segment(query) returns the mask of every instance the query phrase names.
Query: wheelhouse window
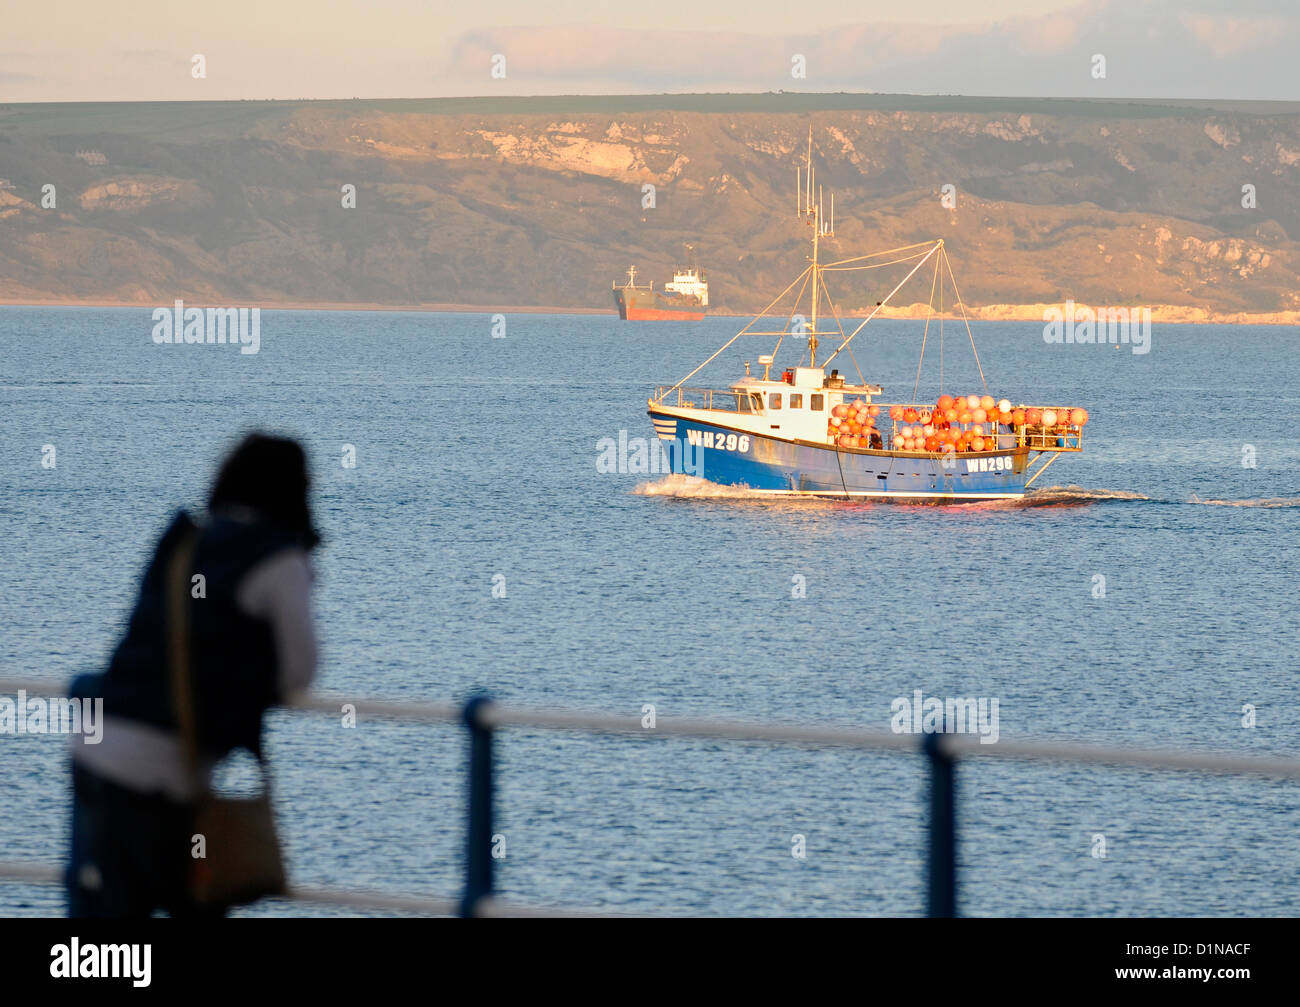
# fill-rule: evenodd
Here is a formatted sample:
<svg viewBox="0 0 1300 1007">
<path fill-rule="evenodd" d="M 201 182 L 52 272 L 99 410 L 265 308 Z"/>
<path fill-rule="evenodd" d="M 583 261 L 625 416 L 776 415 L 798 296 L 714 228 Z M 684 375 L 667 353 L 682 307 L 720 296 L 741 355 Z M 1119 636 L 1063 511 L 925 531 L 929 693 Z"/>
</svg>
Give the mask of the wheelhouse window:
<svg viewBox="0 0 1300 1007">
<path fill-rule="evenodd" d="M 774 410 L 778 410 L 782 408 L 782 393 L 769 393 L 768 398 L 768 404 L 770 409 Z"/>
<path fill-rule="evenodd" d="M 793 409 L 802 408 L 802 399 L 803 397 L 801 393 L 791 393 L 789 397 L 789 408 Z"/>
<path fill-rule="evenodd" d="M 810 394 L 810 404 L 809 408 L 814 411 L 824 411 L 824 394 Z"/>
</svg>

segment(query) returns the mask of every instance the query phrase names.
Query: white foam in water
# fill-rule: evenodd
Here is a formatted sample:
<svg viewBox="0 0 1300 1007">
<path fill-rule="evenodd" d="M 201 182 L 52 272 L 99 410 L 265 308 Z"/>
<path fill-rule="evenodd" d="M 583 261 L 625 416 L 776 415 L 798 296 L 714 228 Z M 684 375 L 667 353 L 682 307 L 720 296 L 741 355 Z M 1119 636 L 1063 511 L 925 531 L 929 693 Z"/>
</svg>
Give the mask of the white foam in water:
<svg viewBox="0 0 1300 1007">
<path fill-rule="evenodd" d="M 845 502 L 840 498 L 832 495 L 820 497 L 779 496 L 754 490 L 744 485 L 721 485 L 699 477 L 673 473 L 658 480 L 639 483 L 632 492 L 637 495 L 660 496 L 689 499 L 789 501 L 804 500 L 819 503 Z M 1109 500 L 1150 500 L 1148 496 L 1124 490 L 1088 489 L 1074 485 L 1030 489 L 1023 500 L 990 500 L 957 502 L 964 508 L 976 507 L 990 509 L 1077 503 L 1087 503 Z M 898 505 L 919 504 L 930 506 L 952 505 L 953 501 L 942 500 L 892 501 Z M 855 498 L 852 502 L 856 504 L 880 502 Z"/>
<path fill-rule="evenodd" d="M 1284 498 L 1267 498 L 1234 500 L 1222 499 L 1202 499 L 1194 494 L 1187 503 L 1211 506 L 1278 508 L 1295 507 L 1300 506 L 1300 497 Z"/>
<path fill-rule="evenodd" d="M 1148 496 L 1131 491 L 1107 489 L 1090 489 L 1070 484 L 1062 486 L 1054 486 L 1037 489 L 1032 488 L 1027 491 L 1023 503 L 1030 504 L 1065 502 L 1086 502 L 1110 500 L 1151 500 Z"/>
<path fill-rule="evenodd" d="M 746 500 L 773 499 L 771 495 L 758 492 L 744 485 L 725 485 L 714 483 L 699 477 L 676 473 L 672 473 L 658 480 L 638 484 L 632 492 L 638 495 L 678 497 L 692 499 L 731 499 Z"/>
</svg>

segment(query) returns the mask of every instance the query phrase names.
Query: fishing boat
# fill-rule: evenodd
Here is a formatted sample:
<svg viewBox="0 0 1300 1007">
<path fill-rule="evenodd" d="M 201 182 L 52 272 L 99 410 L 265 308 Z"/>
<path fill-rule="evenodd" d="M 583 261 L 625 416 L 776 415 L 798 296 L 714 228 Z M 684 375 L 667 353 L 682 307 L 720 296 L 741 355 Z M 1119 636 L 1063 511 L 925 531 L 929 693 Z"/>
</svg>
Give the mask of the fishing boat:
<svg viewBox="0 0 1300 1007">
<path fill-rule="evenodd" d="M 796 169 L 796 217 L 811 227 L 809 265 L 755 318 L 677 384 L 656 387 L 648 401 L 648 413 L 673 470 L 726 486 L 744 487 L 761 494 L 940 503 L 1022 499 L 1037 477 L 1063 454 L 1080 451 L 1088 412 L 1080 407 L 1029 405 L 991 396 L 943 239 L 838 260 L 822 261 L 823 243 L 834 239 L 834 195 L 829 217 L 823 216 L 824 194 L 816 182 L 810 131 L 806 164 Z M 882 387 L 865 379 L 850 346 L 896 294 L 928 267 L 931 295 L 911 402 L 881 402 Z M 962 396 L 941 393 L 930 401 L 918 401 L 919 380 L 939 292 L 938 329 L 942 332 L 944 292 L 950 287 L 965 326 L 982 390 Z M 847 332 L 826 283 L 827 273 L 911 266 L 909 271 L 851 332 Z M 743 375 L 724 388 L 693 387 L 686 384 L 742 338 L 776 338 L 772 352 L 758 357 L 761 375 L 752 374 L 746 361 Z M 777 364 L 783 344 L 795 348 L 790 363 Z M 857 374 L 856 383 L 839 370 L 850 361 Z M 783 318 L 781 329 L 764 328 L 764 321 Z M 792 310 L 776 312 L 793 295 Z M 829 342 L 834 348 L 822 358 L 818 351 Z"/>
</svg>

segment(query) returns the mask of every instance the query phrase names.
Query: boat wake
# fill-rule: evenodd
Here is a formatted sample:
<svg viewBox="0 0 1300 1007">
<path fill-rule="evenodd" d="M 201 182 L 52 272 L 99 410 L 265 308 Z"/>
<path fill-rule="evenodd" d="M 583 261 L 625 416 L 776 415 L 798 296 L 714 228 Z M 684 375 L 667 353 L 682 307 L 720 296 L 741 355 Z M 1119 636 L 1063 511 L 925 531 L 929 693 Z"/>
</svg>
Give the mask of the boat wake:
<svg viewBox="0 0 1300 1007">
<path fill-rule="evenodd" d="M 973 501 L 888 501 L 890 507 L 958 507 L 964 510 L 1012 510 L 1030 508 L 1091 505 L 1100 503 L 1133 501 L 1158 503 L 1251 508 L 1283 508 L 1300 507 L 1300 497 L 1241 499 L 1203 499 L 1194 494 L 1186 501 L 1156 499 L 1133 491 L 1100 488 L 1092 489 L 1071 484 L 1027 490 L 1024 499 Z M 754 490 L 744 485 L 724 485 L 684 474 L 669 474 L 658 480 L 639 483 L 632 492 L 636 495 L 703 500 L 760 501 L 767 503 L 832 505 L 868 508 L 880 505 L 886 501 L 856 499 L 849 501 L 833 496 L 813 497 L 789 496 Z"/>
<path fill-rule="evenodd" d="M 699 477 L 673 473 L 658 480 L 638 484 L 632 492 L 637 495 L 670 497 L 687 499 L 748 500 L 775 500 L 774 494 L 760 492 L 743 485 L 725 485 L 714 483 Z M 816 498 L 809 498 L 820 504 L 826 502 Z"/>
<path fill-rule="evenodd" d="M 1090 489 L 1069 483 L 1069 485 L 1045 487 L 1038 489 L 1029 489 L 1022 500 L 1012 502 L 1014 506 L 1023 507 L 1083 504 L 1107 501 L 1147 501 L 1152 498 L 1132 491 L 1108 489 Z"/>
<path fill-rule="evenodd" d="M 637 495 L 709 500 L 736 500 L 850 505 L 858 507 L 878 505 L 886 501 L 857 499 L 847 501 L 835 496 L 808 497 L 780 495 L 752 489 L 743 485 L 722 485 L 698 477 L 674 473 L 657 480 L 639 483 L 632 492 Z M 955 501 L 947 500 L 923 501 L 889 500 L 888 506 L 959 507 L 966 509 L 1005 509 L 1042 506 L 1075 505 L 1118 500 L 1150 500 L 1145 495 L 1122 490 L 1091 489 L 1070 485 L 1031 490 L 1020 500 Z"/>
<path fill-rule="evenodd" d="M 1279 508 L 1300 507 L 1300 497 L 1285 498 L 1231 499 L 1202 499 L 1194 494 L 1186 503 L 1197 505 L 1260 508 Z"/>
</svg>

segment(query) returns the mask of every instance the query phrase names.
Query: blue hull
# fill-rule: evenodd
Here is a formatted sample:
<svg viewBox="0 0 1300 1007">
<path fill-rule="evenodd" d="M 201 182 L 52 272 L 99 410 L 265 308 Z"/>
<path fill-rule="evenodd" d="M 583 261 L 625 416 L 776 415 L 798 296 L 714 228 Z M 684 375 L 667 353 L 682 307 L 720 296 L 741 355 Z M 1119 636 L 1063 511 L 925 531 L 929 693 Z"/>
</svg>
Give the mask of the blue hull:
<svg viewBox="0 0 1300 1007">
<path fill-rule="evenodd" d="M 932 454 L 844 449 L 798 441 L 776 439 L 730 427 L 672 415 L 652 408 L 649 412 L 661 442 L 671 458 L 673 471 L 696 475 L 716 484 L 740 486 L 775 494 L 947 502 L 963 502 L 994 499 L 1018 499 L 1024 496 L 1029 451 L 1025 448 L 956 455 L 946 467 L 943 459 Z"/>
</svg>

